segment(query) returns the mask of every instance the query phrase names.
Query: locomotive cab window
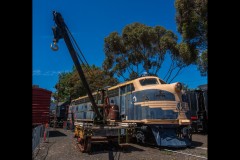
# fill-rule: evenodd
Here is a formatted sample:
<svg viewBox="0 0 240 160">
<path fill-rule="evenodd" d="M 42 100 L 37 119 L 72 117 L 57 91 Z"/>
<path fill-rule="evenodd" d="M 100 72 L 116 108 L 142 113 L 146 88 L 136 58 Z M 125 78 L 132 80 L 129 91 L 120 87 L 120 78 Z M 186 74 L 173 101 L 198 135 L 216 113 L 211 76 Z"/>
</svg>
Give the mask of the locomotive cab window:
<svg viewBox="0 0 240 160">
<path fill-rule="evenodd" d="M 127 88 L 127 92 L 130 92 L 135 90 L 134 86 L 132 85 L 134 84 L 129 84 L 125 87 L 127 87 L 126 90 Z"/>
<path fill-rule="evenodd" d="M 108 90 L 108 94 L 107 92 L 108 96 L 108 97 L 112 97 L 120 95 L 119 94 L 118 88 L 116 89 Z"/>
<path fill-rule="evenodd" d="M 149 79 L 146 78 L 144 79 L 139 80 L 140 84 L 143 86 L 148 85 L 152 85 L 159 84 L 159 83 L 156 78 L 147 78 Z"/>
<path fill-rule="evenodd" d="M 130 92 L 135 90 L 134 86 L 132 85 L 134 84 L 130 84 L 120 87 L 120 95 Z"/>
<path fill-rule="evenodd" d="M 167 83 L 159 78 L 160 83 L 163 84 L 167 84 Z"/>
</svg>

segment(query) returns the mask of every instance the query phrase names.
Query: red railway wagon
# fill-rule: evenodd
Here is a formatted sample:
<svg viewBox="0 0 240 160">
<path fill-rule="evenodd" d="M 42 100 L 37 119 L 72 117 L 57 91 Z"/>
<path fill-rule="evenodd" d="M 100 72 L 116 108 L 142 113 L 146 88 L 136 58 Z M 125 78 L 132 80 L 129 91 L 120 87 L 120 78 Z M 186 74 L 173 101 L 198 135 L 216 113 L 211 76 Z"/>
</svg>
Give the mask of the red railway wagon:
<svg viewBox="0 0 240 160">
<path fill-rule="evenodd" d="M 33 86 L 32 89 L 32 125 L 43 124 L 49 123 L 49 109 L 51 101 L 51 94 L 52 92 L 42 88 L 40 88 Z"/>
</svg>

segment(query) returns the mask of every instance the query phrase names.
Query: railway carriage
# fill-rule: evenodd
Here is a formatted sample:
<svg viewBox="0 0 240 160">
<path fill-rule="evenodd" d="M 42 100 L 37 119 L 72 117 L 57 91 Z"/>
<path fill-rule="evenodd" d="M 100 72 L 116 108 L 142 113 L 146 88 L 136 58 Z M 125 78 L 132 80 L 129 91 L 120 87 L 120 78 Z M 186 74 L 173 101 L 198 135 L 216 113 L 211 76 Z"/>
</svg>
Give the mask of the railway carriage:
<svg viewBox="0 0 240 160">
<path fill-rule="evenodd" d="M 182 95 L 183 101 L 188 103 L 190 112 L 190 118 L 192 123 L 191 125 L 193 132 L 198 132 L 207 133 L 208 131 L 208 91 L 207 89 L 194 89 L 196 90 L 187 91 Z"/>
</svg>

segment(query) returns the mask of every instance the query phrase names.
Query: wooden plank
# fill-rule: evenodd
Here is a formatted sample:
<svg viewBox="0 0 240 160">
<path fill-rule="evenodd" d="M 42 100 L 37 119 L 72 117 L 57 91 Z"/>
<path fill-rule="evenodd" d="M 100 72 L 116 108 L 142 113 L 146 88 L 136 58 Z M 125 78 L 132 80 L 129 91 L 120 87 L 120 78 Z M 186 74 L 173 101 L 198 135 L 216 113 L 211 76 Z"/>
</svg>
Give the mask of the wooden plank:
<svg viewBox="0 0 240 160">
<path fill-rule="evenodd" d="M 145 119 L 141 120 L 144 124 L 179 124 L 179 120 L 177 119 Z"/>
<path fill-rule="evenodd" d="M 143 121 L 139 120 L 124 120 L 121 122 L 126 123 L 141 123 Z"/>
<path fill-rule="evenodd" d="M 137 123 L 152 124 L 179 124 L 179 120 L 177 119 L 145 119 L 141 120 L 125 120 L 121 122 L 130 123 Z"/>
</svg>

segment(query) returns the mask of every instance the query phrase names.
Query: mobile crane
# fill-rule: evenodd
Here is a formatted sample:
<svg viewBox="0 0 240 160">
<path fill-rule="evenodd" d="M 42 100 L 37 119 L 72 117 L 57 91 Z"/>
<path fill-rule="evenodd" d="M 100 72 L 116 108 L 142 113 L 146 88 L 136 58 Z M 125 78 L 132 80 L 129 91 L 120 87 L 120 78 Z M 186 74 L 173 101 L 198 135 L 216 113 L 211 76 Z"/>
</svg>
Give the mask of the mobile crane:
<svg viewBox="0 0 240 160">
<path fill-rule="evenodd" d="M 82 68 L 78 58 L 78 55 L 72 44 L 70 37 L 73 38 L 67 26 L 64 21 L 64 20 L 59 12 L 53 11 L 53 18 L 56 25 L 52 29 L 54 35 L 53 44 L 51 44 L 51 48 L 54 52 L 58 50 L 58 46 L 57 44 L 59 40 L 63 38 L 66 45 L 76 68 L 80 78 L 87 92 L 87 94 L 92 105 L 90 106 L 95 114 L 95 116 L 92 122 L 87 122 L 83 120 L 83 121 L 74 122 L 75 130 L 75 137 L 77 138 L 78 144 L 80 151 L 85 152 L 89 152 L 91 149 L 91 144 L 95 142 L 105 142 L 111 140 L 117 140 L 118 144 L 128 144 L 128 137 L 132 135 L 134 131 L 135 123 L 122 123 L 121 120 L 106 120 L 106 115 L 105 109 L 112 107 L 109 103 L 106 103 L 104 96 L 104 89 L 101 89 L 102 95 L 102 101 L 101 99 L 102 104 L 96 104 L 88 83 L 85 76 Z"/>
</svg>

